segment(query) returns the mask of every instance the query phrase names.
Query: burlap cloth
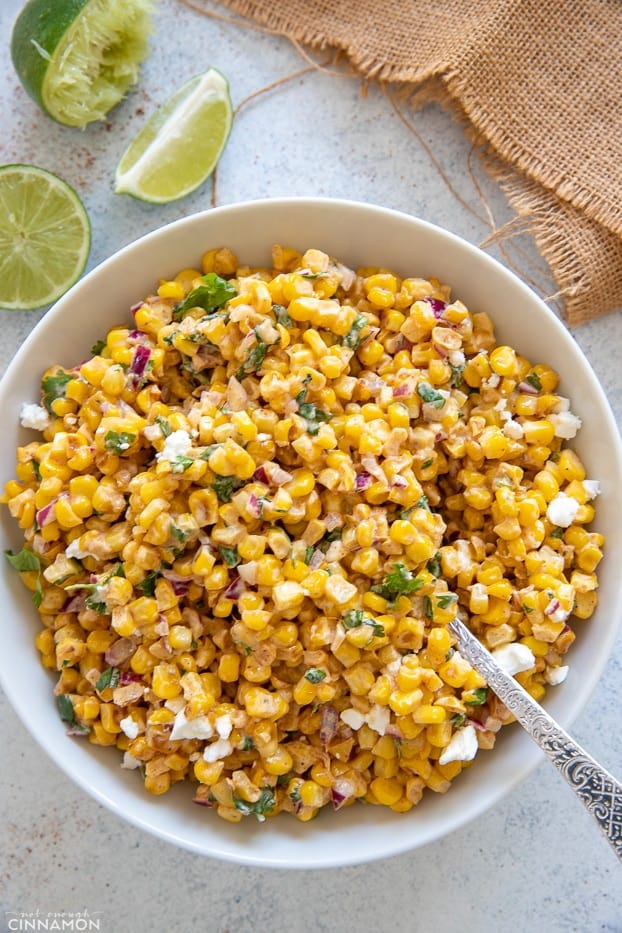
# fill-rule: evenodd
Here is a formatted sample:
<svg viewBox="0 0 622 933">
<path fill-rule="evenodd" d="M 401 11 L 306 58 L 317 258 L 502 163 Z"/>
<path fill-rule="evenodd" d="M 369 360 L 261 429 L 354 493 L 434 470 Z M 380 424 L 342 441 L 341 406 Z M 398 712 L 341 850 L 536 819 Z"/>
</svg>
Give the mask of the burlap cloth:
<svg viewBox="0 0 622 933">
<path fill-rule="evenodd" d="M 473 130 L 507 170 L 503 183 L 516 214 L 525 217 L 563 297 L 563 313 L 572 327 L 622 305 L 622 0 L 222 0 L 232 10 L 311 47 L 342 49 L 355 69 L 367 77 L 414 88 L 434 78 L 469 121 Z"/>
</svg>

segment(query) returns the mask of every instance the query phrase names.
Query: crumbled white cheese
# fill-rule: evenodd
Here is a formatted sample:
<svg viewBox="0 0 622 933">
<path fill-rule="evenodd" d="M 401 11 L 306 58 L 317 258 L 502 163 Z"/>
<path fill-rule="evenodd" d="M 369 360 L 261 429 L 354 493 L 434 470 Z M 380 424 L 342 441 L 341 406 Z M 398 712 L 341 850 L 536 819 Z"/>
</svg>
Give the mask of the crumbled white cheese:
<svg viewBox="0 0 622 933">
<path fill-rule="evenodd" d="M 182 739 L 209 739 L 213 734 L 213 728 L 209 720 L 206 716 L 198 716 L 193 719 L 187 719 L 183 708 L 176 715 L 170 737 L 171 741 Z"/>
<path fill-rule="evenodd" d="M 182 696 L 178 696 L 173 698 L 172 698 L 165 701 L 164 706 L 176 714 L 185 708 L 186 703 L 186 699 Z"/>
<path fill-rule="evenodd" d="M 566 412 L 570 410 L 570 399 L 562 396 L 558 396 L 558 401 L 553 410 L 558 413 L 561 412 Z"/>
<path fill-rule="evenodd" d="M 371 729 L 381 735 L 384 735 L 389 724 L 390 720 L 390 712 L 389 708 L 375 704 L 365 717 L 365 721 Z"/>
<path fill-rule="evenodd" d="M 521 424 L 511 419 L 505 421 L 502 427 L 503 434 L 513 440 L 518 440 L 523 437 L 524 431 Z"/>
<path fill-rule="evenodd" d="M 582 424 L 581 419 L 569 411 L 561 411 L 557 413 L 551 413 L 548 417 L 555 429 L 555 436 L 564 439 L 570 439 L 575 437 Z"/>
<path fill-rule="evenodd" d="M 119 721 L 119 725 L 126 736 L 131 739 L 136 738 L 139 732 L 139 728 L 138 723 L 130 716 L 128 716 Z"/>
<path fill-rule="evenodd" d="M 547 509 L 547 516 L 550 522 L 559 527 L 567 528 L 571 525 L 575 518 L 579 509 L 579 504 L 577 500 L 560 491 L 549 503 Z"/>
<path fill-rule="evenodd" d="M 355 731 L 359 730 L 365 722 L 365 718 L 363 714 L 353 708 L 349 708 L 342 711 L 339 718 L 348 726 Z"/>
<path fill-rule="evenodd" d="M 131 755 L 131 752 L 125 751 L 122 761 L 121 768 L 130 770 L 139 768 L 143 762 Z"/>
<path fill-rule="evenodd" d="M 566 678 L 570 668 L 566 665 L 561 665 L 557 667 L 550 668 L 546 671 L 545 678 L 548 684 L 555 686 L 561 684 Z"/>
<path fill-rule="evenodd" d="M 583 486 L 586 493 L 589 499 L 593 499 L 598 496 L 601 492 L 600 484 L 598 480 L 587 480 L 587 479 L 583 481 Z"/>
<path fill-rule="evenodd" d="M 493 373 L 487 378 L 481 381 L 482 386 L 486 388 L 497 388 L 501 381 L 501 377 L 498 373 Z"/>
<path fill-rule="evenodd" d="M 215 719 L 215 725 L 216 731 L 221 739 L 228 739 L 232 732 L 233 726 L 230 715 L 224 714 Z"/>
<path fill-rule="evenodd" d="M 161 427 L 157 424 L 151 424 L 153 425 L 148 425 L 143 429 L 143 433 L 144 437 L 152 443 L 162 437 L 162 432 Z"/>
<path fill-rule="evenodd" d="M 448 359 L 451 366 L 457 368 L 465 365 L 466 360 L 464 352 L 461 350 L 457 349 L 453 350 L 449 353 Z"/>
<path fill-rule="evenodd" d="M 469 761 L 474 758 L 478 750 L 478 745 L 476 731 L 472 725 L 466 725 L 455 733 L 448 745 L 443 751 L 438 760 L 440 765 L 444 765 L 454 761 Z"/>
<path fill-rule="evenodd" d="M 511 675 L 531 669 L 535 664 L 535 657 L 530 649 L 526 645 L 518 643 L 512 643 L 500 647 L 491 653 L 494 658 L 502 669 L 508 674 Z"/>
<path fill-rule="evenodd" d="M 41 431 L 48 427 L 51 421 L 47 410 L 43 407 L 33 403 L 23 403 L 20 410 L 20 422 L 23 427 Z"/>
<path fill-rule="evenodd" d="M 203 755 L 203 759 L 209 763 L 212 763 L 224 758 L 231 754 L 233 750 L 232 743 L 228 740 L 220 738 L 205 748 Z"/>
<path fill-rule="evenodd" d="M 192 447 L 192 439 L 187 431 L 181 429 L 172 432 L 165 440 L 162 450 L 157 453 L 156 458 L 158 461 L 163 460 L 173 461 L 177 458 L 188 454 Z"/>
</svg>

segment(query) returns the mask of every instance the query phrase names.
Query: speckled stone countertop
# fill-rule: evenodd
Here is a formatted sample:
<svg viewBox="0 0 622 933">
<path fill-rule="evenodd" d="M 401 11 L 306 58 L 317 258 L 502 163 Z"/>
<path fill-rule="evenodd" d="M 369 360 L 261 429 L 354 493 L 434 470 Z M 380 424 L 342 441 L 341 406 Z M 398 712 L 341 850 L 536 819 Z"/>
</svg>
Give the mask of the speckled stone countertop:
<svg viewBox="0 0 622 933">
<path fill-rule="evenodd" d="M 552 767 L 545 763 L 496 807 L 446 838 L 409 854 L 360 866 L 313 872 L 261 870 L 204 859 L 172 847 L 125 824 L 79 790 L 41 752 L 5 699 L 0 695 L 0 797 L 2 836 L 0 859 L 0 929 L 16 929 L 16 915 L 90 912 L 105 933 L 226 933 L 373 933 L 523 933 L 622 933 L 622 876 L 620 866 L 593 822 Z M 286 195 L 321 195 L 367 201 L 403 210 L 445 227 L 477 244 L 490 234 L 483 197 L 499 227 L 512 216 L 499 187 L 482 172 L 459 125 L 435 104 L 415 113 L 401 110 L 417 132 L 415 136 L 380 90 L 350 77 L 334 77 L 316 71 L 303 74 L 249 102 L 239 113 L 218 171 L 218 204 Z M 181 202 L 159 207 L 112 194 L 113 173 L 120 155 L 149 112 L 190 76 L 214 64 L 229 77 L 234 103 L 307 64 L 287 40 L 201 16 L 177 0 L 161 0 L 149 56 L 138 88 L 105 121 L 82 132 L 60 127 L 42 115 L 19 86 L 8 55 L 10 30 L 22 0 L 2 0 L 0 7 L 0 111 L 2 115 L 0 162 L 32 162 L 64 176 L 81 194 L 93 224 L 90 268 L 139 235 L 211 204 L 211 183 Z M 612 772 L 622 775 L 619 698 L 622 691 L 621 638 L 592 697 L 572 732 Z M 620 421 L 622 402 L 619 355 L 622 344 L 622 315 L 619 311 L 576 330 L 575 337 L 596 372 Z M 0 362 L 3 368 L 44 312 L 0 312 Z M 512 243 L 509 258 L 543 295 L 556 291 L 528 237 Z"/>
</svg>

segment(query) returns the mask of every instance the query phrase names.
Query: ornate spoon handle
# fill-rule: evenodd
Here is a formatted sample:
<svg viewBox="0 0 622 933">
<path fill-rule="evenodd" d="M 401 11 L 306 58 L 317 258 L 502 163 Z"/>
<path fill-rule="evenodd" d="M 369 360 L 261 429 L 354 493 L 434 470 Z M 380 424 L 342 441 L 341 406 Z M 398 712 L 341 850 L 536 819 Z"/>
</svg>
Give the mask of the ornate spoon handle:
<svg viewBox="0 0 622 933">
<path fill-rule="evenodd" d="M 456 638 L 460 652 L 486 680 L 488 684 L 557 768 L 594 818 L 621 861 L 622 859 L 622 785 L 569 736 L 521 686 L 499 666 L 492 656 L 460 620 L 455 619 L 447 626 Z"/>
</svg>

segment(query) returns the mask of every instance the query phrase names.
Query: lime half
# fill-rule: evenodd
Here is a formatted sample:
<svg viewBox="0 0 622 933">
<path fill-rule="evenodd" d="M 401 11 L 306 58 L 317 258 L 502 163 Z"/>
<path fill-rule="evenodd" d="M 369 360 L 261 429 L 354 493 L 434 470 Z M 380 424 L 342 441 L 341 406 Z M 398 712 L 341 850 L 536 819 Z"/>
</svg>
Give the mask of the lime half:
<svg viewBox="0 0 622 933">
<path fill-rule="evenodd" d="M 11 41 L 11 54 L 14 66 L 24 88 L 46 113 L 59 123 L 80 127 L 104 117 L 138 79 L 140 61 L 147 55 L 153 0 L 28 0 L 15 21 Z"/>
<path fill-rule="evenodd" d="M 232 122 L 233 113 L 227 79 L 217 70 L 212 68 L 188 81 L 161 107 L 154 113 L 123 154 L 116 171 L 115 193 L 125 193 L 149 202 L 163 203 L 184 197 L 201 185 L 213 171 L 227 142 Z"/>
<path fill-rule="evenodd" d="M 28 309 L 39 308 L 54 302 L 78 279 L 84 269 L 90 249 L 90 223 L 83 205 L 77 194 L 66 182 L 49 172 L 34 166 L 17 164 L 0 166 L 0 306 L 6 309 Z"/>
</svg>

